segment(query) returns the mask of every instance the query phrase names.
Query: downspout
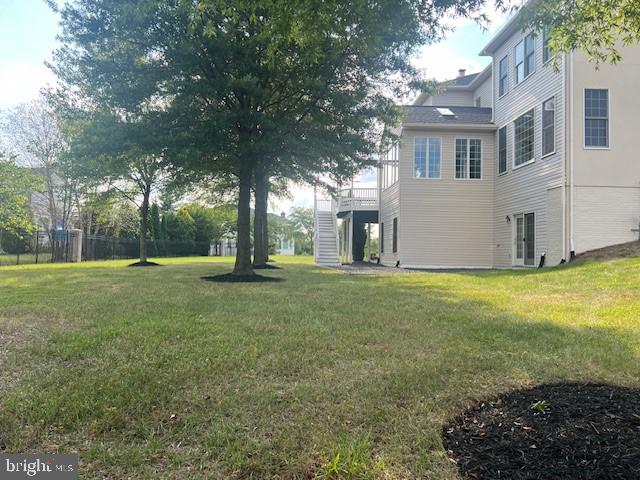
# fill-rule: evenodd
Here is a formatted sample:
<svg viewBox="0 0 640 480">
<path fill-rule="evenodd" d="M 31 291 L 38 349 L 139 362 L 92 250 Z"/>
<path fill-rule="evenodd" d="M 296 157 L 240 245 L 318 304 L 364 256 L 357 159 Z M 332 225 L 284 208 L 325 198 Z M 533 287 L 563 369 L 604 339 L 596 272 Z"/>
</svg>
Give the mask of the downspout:
<svg viewBox="0 0 640 480">
<path fill-rule="evenodd" d="M 570 120 L 568 112 L 568 105 L 573 103 L 568 90 L 568 82 L 567 78 L 569 74 L 569 65 L 567 61 L 570 54 L 565 54 L 563 61 L 564 72 L 563 77 L 564 104 L 563 107 L 564 123 L 564 133 L 565 149 L 562 159 L 562 173 L 563 177 L 562 184 L 562 238 L 561 263 L 565 263 L 567 256 L 567 176 L 567 162 L 566 158 L 570 147 L 570 137 L 567 133 L 567 124 Z"/>
<path fill-rule="evenodd" d="M 569 177 L 570 181 L 570 261 L 575 257 L 575 194 L 574 173 L 575 151 L 575 86 L 574 69 L 575 61 L 574 52 L 570 52 L 570 67 L 569 71 L 570 75 L 571 112 L 570 129 L 570 173 Z"/>
</svg>

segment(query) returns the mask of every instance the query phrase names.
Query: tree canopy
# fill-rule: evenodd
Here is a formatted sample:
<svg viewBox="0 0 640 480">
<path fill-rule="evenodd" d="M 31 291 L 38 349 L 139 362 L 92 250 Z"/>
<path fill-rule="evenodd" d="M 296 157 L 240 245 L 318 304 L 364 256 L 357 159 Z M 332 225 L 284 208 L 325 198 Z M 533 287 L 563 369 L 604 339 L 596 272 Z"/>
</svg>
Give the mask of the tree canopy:
<svg viewBox="0 0 640 480">
<path fill-rule="evenodd" d="M 315 173 L 331 174 L 338 178 L 348 177 L 372 161 L 378 138 L 374 133 L 381 122 L 391 123 L 399 116 L 391 100 L 417 85 L 419 75 L 408 59 L 416 48 L 439 37 L 444 19 L 452 15 L 470 16 L 483 4 L 483 0 L 401 0 L 334 2 L 298 1 L 207 0 L 79 0 L 62 7 L 63 45 L 56 54 L 55 70 L 69 88 L 80 92 L 87 104 L 97 104 L 113 113 L 151 107 L 162 113 L 153 128 L 163 132 L 174 162 L 204 175 L 234 175 L 238 186 L 238 253 L 234 273 L 251 274 L 250 243 L 250 196 L 256 170 L 263 169 L 271 176 L 313 180 Z"/>
<path fill-rule="evenodd" d="M 42 182 L 30 172 L 28 168 L 18 166 L 11 160 L 3 156 L 0 151 L 0 230 L 12 235 L 18 235 L 27 232 L 31 232 L 35 227 L 29 205 L 29 193 L 42 189 Z"/>
</svg>

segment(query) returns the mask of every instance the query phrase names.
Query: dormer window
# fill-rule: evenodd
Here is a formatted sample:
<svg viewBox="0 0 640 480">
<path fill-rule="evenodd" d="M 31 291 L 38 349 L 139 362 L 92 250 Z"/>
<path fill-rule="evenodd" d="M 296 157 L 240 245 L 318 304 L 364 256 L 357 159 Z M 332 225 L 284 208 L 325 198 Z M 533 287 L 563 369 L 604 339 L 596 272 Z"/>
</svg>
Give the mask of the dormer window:
<svg viewBox="0 0 640 480">
<path fill-rule="evenodd" d="M 535 70 L 535 37 L 533 33 L 528 35 L 519 43 L 515 46 L 515 72 L 516 84 L 520 83 L 532 74 Z"/>
</svg>

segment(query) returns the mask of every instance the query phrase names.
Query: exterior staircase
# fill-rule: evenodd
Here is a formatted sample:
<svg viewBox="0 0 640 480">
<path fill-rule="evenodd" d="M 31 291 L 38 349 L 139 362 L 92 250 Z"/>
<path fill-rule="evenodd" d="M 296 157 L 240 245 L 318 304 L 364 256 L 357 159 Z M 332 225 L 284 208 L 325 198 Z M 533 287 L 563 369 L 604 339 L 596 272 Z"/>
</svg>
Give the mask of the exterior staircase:
<svg viewBox="0 0 640 480">
<path fill-rule="evenodd" d="M 315 262 L 319 265 L 335 267 L 340 266 L 338 242 L 337 217 L 334 199 L 315 199 L 315 221 L 314 250 Z"/>
</svg>

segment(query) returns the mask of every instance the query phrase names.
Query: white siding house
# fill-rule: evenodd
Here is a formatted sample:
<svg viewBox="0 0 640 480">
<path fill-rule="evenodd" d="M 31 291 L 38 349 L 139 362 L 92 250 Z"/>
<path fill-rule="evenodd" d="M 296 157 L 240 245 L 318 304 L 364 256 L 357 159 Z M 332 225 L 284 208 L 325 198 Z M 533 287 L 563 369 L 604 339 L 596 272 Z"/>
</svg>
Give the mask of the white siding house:
<svg viewBox="0 0 640 480">
<path fill-rule="evenodd" d="M 521 31 L 517 16 L 509 21 L 480 53 L 491 58 L 489 66 L 481 72 L 468 75 L 464 70 L 435 92 L 424 93 L 410 106 L 405 106 L 403 123 L 392 131 L 400 138 L 397 146 L 381 155 L 377 206 L 382 264 L 416 268 L 497 268 L 553 266 L 589 250 L 637 240 L 640 217 L 640 158 L 637 153 L 638 118 L 640 96 L 635 93 L 640 83 L 640 45 L 620 47 L 623 60 L 617 65 L 601 65 L 597 70 L 579 51 L 562 56 L 555 65 L 545 44 L 545 35 Z"/>
</svg>

